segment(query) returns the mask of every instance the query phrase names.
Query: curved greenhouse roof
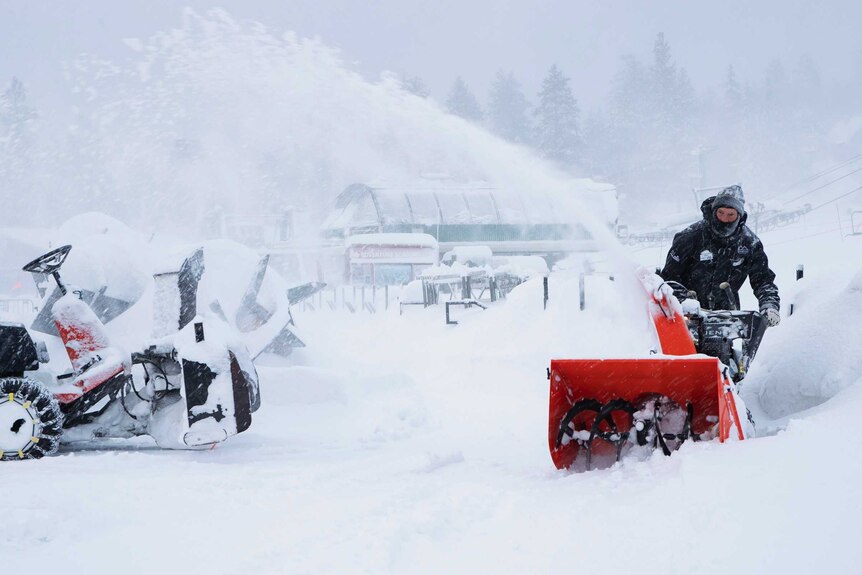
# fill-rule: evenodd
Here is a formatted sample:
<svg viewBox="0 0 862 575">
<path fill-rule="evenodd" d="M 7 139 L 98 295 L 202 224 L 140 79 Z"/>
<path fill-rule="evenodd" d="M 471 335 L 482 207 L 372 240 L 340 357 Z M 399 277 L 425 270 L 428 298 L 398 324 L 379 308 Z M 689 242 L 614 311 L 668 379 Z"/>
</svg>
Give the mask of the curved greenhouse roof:
<svg viewBox="0 0 862 575">
<path fill-rule="evenodd" d="M 416 231 L 420 228 L 443 226 L 570 226 L 575 219 L 563 202 L 555 201 L 551 195 L 540 191 L 532 191 L 528 194 L 496 188 L 484 182 L 457 182 L 428 180 L 412 185 L 392 185 L 380 183 L 350 185 L 338 196 L 335 208 L 322 225 L 323 229 L 331 235 L 345 235 L 365 231 Z M 577 179 L 578 191 L 602 197 L 601 206 L 609 223 L 616 219 L 615 186 Z"/>
</svg>

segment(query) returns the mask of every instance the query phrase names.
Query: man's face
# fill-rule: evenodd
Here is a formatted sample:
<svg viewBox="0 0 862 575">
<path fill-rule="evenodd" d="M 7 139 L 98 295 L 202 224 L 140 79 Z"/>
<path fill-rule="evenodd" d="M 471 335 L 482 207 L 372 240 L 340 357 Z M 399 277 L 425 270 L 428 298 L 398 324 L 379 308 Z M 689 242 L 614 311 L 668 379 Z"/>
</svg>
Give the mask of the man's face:
<svg viewBox="0 0 862 575">
<path fill-rule="evenodd" d="M 738 213 L 736 209 L 728 207 L 719 207 L 716 211 L 716 217 L 720 222 L 725 223 L 731 223 L 735 221 L 738 217 Z"/>
</svg>

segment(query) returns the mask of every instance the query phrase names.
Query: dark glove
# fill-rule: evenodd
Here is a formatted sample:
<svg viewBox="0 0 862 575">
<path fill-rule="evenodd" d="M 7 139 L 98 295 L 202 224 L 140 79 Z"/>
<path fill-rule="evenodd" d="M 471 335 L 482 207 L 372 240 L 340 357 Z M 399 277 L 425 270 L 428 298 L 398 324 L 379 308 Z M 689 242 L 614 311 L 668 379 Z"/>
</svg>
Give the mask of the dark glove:
<svg viewBox="0 0 862 575">
<path fill-rule="evenodd" d="M 673 295 L 681 302 L 686 299 L 697 299 L 697 295 L 696 292 L 687 289 L 686 287 L 679 283 L 674 281 L 670 281 L 665 283 L 670 286 L 673 291 Z"/>
</svg>

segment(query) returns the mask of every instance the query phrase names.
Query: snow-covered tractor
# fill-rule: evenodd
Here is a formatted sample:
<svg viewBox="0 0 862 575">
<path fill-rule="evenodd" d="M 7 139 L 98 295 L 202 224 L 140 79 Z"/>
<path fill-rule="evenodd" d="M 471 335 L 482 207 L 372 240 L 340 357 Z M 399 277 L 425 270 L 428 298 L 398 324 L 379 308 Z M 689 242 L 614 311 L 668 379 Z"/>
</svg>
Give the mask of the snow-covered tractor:
<svg viewBox="0 0 862 575">
<path fill-rule="evenodd" d="M 173 332 L 151 340 L 142 349 L 130 353 L 113 344 L 101 319 L 91 304 L 98 299 L 83 300 L 83 292 L 65 284 L 59 271 L 72 247 L 67 245 L 51 251 L 24 266 L 24 270 L 44 278 L 54 278 L 54 296 L 45 298 L 40 316 L 44 324 L 47 317 L 54 325 L 72 367 L 64 373 L 39 367 L 50 361 L 44 342 L 36 342 L 24 324 L 0 323 L 0 460 L 33 459 L 56 452 L 61 442 L 87 441 L 98 438 L 150 435 L 164 448 L 194 448 L 212 445 L 247 429 L 260 403 L 257 374 L 249 353 L 231 326 L 211 313 L 197 313 L 194 289 L 202 271 L 202 259 L 188 258 L 178 273 L 172 274 L 164 284 L 174 283 L 167 296 L 174 301 Z"/>
</svg>

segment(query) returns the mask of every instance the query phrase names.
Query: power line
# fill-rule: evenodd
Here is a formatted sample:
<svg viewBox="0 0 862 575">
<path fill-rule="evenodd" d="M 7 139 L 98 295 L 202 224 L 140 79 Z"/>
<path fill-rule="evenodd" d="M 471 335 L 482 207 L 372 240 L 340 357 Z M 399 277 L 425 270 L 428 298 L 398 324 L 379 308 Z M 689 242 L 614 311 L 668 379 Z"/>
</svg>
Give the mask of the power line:
<svg viewBox="0 0 862 575">
<path fill-rule="evenodd" d="M 862 154 L 858 154 L 840 163 L 829 169 L 820 172 L 813 175 L 799 183 L 807 183 L 808 181 L 812 181 L 822 176 L 826 175 L 835 171 L 862 158 Z"/>
<path fill-rule="evenodd" d="M 837 201 L 843 198 L 853 194 L 857 192 L 862 191 L 862 186 L 853 189 L 848 192 L 830 200 L 810 209 L 809 212 L 813 211 L 820 208 Z"/>
<path fill-rule="evenodd" d="M 809 209 L 806 214 L 828 205 L 836 202 L 857 192 L 862 191 L 862 186 L 859 186 L 843 194 Z M 838 231 L 842 228 L 838 227 L 839 228 L 834 228 L 824 231 L 779 242 L 770 245 L 778 245 L 798 240 L 822 235 L 836 231 Z"/>
<path fill-rule="evenodd" d="M 842 176 L 824 184 L 818 187 L 808 191 L 797 197 L 786 201 L 786 203 L 791 203 L 796 201 L 812 193 L 827 187 L 852 175 L 859 172 L 862 172 L 862 168 L 859 168 Z"/>
<path fill-rule="evenodd" d="M 859 186 L 841 195 L 820 204 L 810 209 L 806 213 L 812 212 L 827 205 L 831 204 L 860 191 L 862 191 L 862 186 Z M 774 243 L 770 245 L 778 245 L 798 240 L 822 235 L 840 230 L 840 227 L 800 237 L 797 237 L 792 239 Z M 632 251 L 637 252 L 657 247 L 662 250 L 664 244 L 662 243 L 658 246 L 645 246 Z M 832 182 L 833 183 L 856 172 L 852 172 Z M 860 169 L 855 171 L 862 171 L 861 167 Z"/>
<path fill-rule="evenodd" d="M 805 239 L 818 236 L 824 235 L 835 232 L 841 230 L 841 227 L 836 227 L 831 229 L 824 231 L 811 234 L 804 236 L 795 237 L 790 239 L 785 240 L 776 242 L 770 242 L 769 245 L 771 247 Z"/>
<path fill-rule="evenodd" d="M 813 175 L 793 183 L 780 192 L 770 197 L 769 199 L 775 198 L 782 194 L 791 190 L 798 186 L 815 180 L 838 170 L 862 158 L 862 154 L 858 154 L 826 170 L 824 170 Z"/>
</svg>

